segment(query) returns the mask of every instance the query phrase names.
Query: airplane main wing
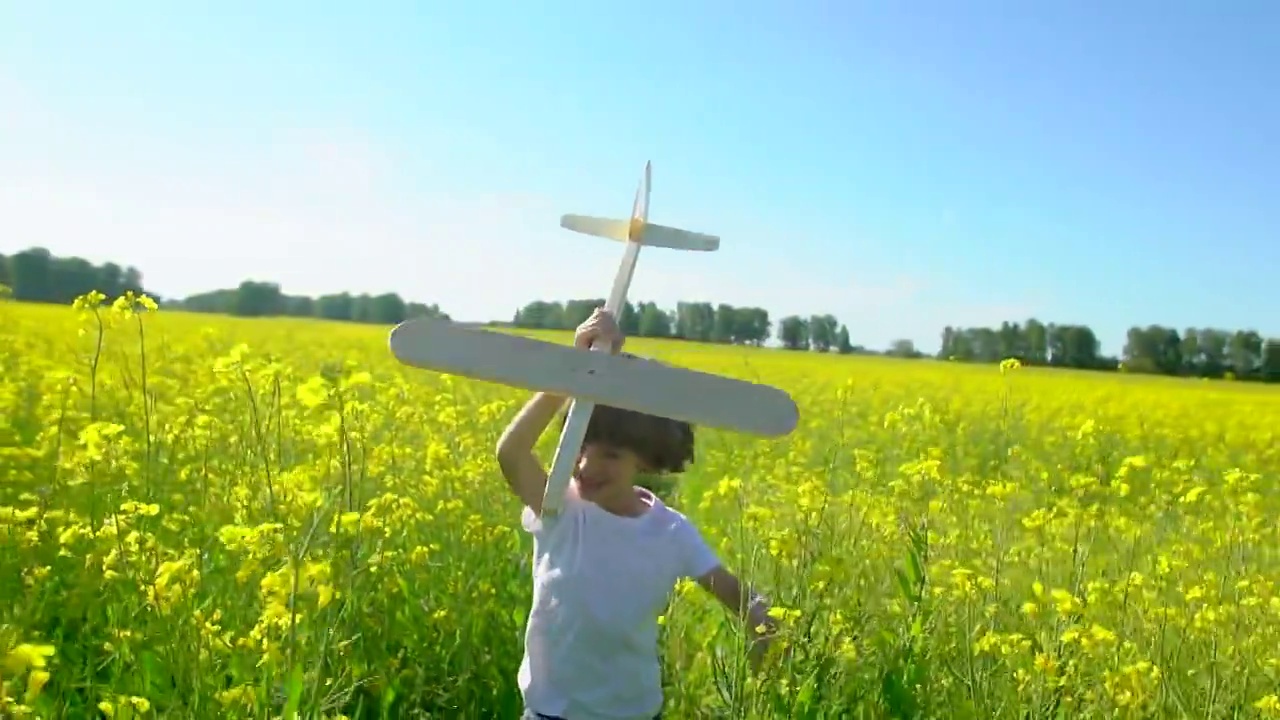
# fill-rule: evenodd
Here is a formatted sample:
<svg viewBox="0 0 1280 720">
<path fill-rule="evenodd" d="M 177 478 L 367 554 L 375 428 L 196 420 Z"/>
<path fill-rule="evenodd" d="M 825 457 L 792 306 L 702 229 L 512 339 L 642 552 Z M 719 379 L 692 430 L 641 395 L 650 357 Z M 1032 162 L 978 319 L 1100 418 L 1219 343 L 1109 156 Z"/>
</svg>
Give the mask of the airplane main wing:
<svg viewBox="0 0 1280 720">
<path fill-rule="evenodd" d="M 390 332 L 389 345 L 394 356 L 405 365 L 538 391 L 550 392 L 589 402 L 628 409 L 687 422 L 778 438 L 794 431 L 799 419 L 797 406 L 786 392 L 769 386 L 676 367 L 650 360 L 589 351 L 515 335 L 467 328 L 439 318 L 417 318 L 401 323 Z"/>
</svg>

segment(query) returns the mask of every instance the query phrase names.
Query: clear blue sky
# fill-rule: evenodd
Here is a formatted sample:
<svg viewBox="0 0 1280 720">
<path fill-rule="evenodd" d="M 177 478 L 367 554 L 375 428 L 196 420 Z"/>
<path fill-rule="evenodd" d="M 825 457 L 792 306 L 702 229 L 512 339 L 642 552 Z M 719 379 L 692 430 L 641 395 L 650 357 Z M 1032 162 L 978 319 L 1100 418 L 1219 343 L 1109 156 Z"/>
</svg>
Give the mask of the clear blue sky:
<svg viewBox="0 0 1280 720">
<path fill-rule="evenodd" d="M 1245 327 L 1280 336 L 1280 4 L 1265 2 L 934 2 L 888 2 L 378 3 L 365 6 L 291 2 L 188 5 L 137 2 L 0 4 L 0 253 L 41 244 L 55 252 L 134 264 L 157 293 L 175 295 L 232 285 L 246 277 L 279 281 L 288 292 L 393 291 L 440 305 L 462 320 L 507 317 L 527 299 L 604 296 L 622 246 L 560 230 L 560 213 L 626 214 L 644 161 L 654 161 L 653 220 L 722 235 L 720 252 L 697 255 L 656 249 L 643 252 L 631 296 L 672 305 L 680 298 L 763 305 L 774 314 L 831 312 L 848 326 L 855 341 L 879 347 L 904 336 L 933 351 L 943 325 L 997 324 L 1003 318 L 1088 323 L 1114 354 L 1129 324 Z"/>
</svg>

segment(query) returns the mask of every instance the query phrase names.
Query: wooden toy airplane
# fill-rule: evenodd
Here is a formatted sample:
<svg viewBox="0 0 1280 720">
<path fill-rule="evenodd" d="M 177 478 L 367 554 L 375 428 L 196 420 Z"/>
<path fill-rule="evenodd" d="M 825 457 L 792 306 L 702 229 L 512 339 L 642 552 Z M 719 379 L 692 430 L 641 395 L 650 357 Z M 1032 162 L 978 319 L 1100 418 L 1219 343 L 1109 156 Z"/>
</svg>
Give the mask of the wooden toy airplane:
<svg viewBox="0 0 1280 720">
<path fill-rule="evenodd" d="M 603 404 L 698 424 L 772 437 L 789 434 L 798 424 L 798 408 L 786 393 L 773 387 L 666 365 L 654 361 L 611 354 L 604 344 L 585 352 L 566 346 L 503 333 L 466 328 L 445 319 L 419 318 L 403 322 L 393 329 L 388 342 L 393 355 L 404 364 L 528 389 L 566 395 L 572 399 L 549 474 L 541 511 L 544 516 L 559 513 L 595 404 Z M 604 309 L 619 318 L 642 245 L 697 251 L 717 251 L 720 238 L 647 222 L 651 185 L 651 164 L 647 162 L 629 221 L 573 214 L 561 216 L 561 226 L 573 231 L 623 242 L 627 245 Z"/>
</svg>

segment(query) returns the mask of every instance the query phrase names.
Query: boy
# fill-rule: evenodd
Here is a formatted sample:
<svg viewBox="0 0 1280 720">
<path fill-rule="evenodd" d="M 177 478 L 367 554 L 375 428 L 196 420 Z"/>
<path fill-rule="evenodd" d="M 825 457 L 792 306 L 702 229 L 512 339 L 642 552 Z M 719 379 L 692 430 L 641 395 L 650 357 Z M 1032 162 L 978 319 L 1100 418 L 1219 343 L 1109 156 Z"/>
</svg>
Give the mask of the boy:
<svg viewBox="0 0 1280 720">
<path fill-rule="evenodd" d="M 525 651 L 518 676 L 528 720 L 647 720 L 660 717 L 663 702 L 657 643 L 658 619 L 677 580 L 689 576 L 742 619 L 753 639 L 751 662 L 757 663 L 768 639 L 755 633 L 758 626 L 773 627 L 763 600 L 748 591 L 722 564 L 688 519 L 633 482 L 639 473 L 680 473 L 693 458 L 693 431 L 689 424 L 606 406 L 596 406 L 559 516 L 538 519 L 548 474 L 533 452 L 534 444 L 567 399 L 539 392 L 525 405 L 505 431 L 497 446 L 497 459 L 508 485 L 524 504 L 521 523 L 534 536 L 533 601 L 526 628 Z M 586 351 L 597 338 L 608 342 L 616 355 L 624 341 L 611 314 L 599 309 L 575 331 L 575 346 Z"/>
</svg>

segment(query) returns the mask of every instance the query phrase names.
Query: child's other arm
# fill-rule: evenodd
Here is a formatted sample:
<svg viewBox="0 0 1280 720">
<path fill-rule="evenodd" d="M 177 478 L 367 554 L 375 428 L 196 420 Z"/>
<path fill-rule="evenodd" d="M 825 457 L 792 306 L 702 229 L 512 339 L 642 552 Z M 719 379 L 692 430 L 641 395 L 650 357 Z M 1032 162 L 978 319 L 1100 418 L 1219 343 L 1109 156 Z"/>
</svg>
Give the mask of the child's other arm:
<svg viewBox="0 0 1280 720">
<path fill-rule="evenodd" d="M 769 607 L 766 599 L 758 595 L 747 586 L 734 574 L 722 565 L 718 565 L 710 571 L 696 578 L 697 583 L 740 619 L 746 629 L 751 642 L 748 657 L 753 669 L 758 669 L 763 656 L 777 631 L 777 623 L 768 615 Z"/>
<path fill-rule="evenodd" d="M 534 452 L 534 447 L 542 434 L 566 401 L 566 397 L 545 393 L 536 393 L 524 406 L 504 431 L 497 444 L 496 455 L 501 471 L 511 490 L 520 498 L 522 502 L 536 513 L 540 512 L 548 474 Z"/>
</svg>

